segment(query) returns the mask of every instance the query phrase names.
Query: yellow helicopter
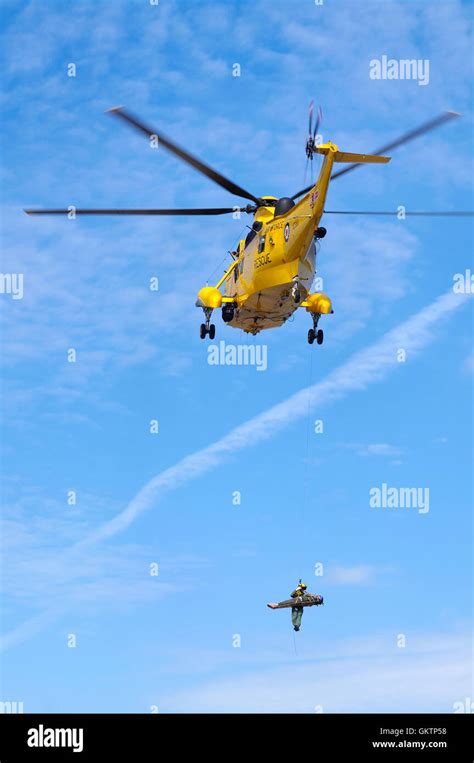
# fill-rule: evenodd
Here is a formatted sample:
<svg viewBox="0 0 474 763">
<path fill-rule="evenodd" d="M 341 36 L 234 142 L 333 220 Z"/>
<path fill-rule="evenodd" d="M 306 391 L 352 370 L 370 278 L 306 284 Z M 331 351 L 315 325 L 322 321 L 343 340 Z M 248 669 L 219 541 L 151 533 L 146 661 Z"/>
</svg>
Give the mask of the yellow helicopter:
<svg viewBox="0 0 474 763">
<path fill-rule="evenodd" d="M 316 242 L 326 236 L 326 229 L 319 225 L 322 214 L 357 214 L 394 215 L 398 212 L 371 212 L 329 211 L 324 209 L 329 182 L 365 163 L 385 164 L 391 160 L 384 153 L 408 142 L 458 116 L 456 112 L 447 112 L 407 133 L 371 154 L 341 152 L 332 142 L 318 144 L 317 139 L 322 114 L 320 108 L 313 128 L 313 105 L 311 101 L 309 112 L 309 134 L 306 144 L 306 154 L 308 162 L 317 153 L 324 157 L 317 181 L 289 197 L 256 196 L 229 180 L 160 133 L 147 126 L 122 107 L 116 107 L 107 112 L 120 118 L 234 195 L 252 202 L 244 207 L 176 209 L 26 209 L 26 214 L 64 214 L 87 215 L 191 215 L 252 214 L 254 219 L 248 235 L 231 254 L 233 261 L 215 286 L 205 285 L 198 293 L 196 305 L 204 310 L 205 322 L 200 325 L 200 338 L 215 338 L 215 326 L 211 321 L 212 311 L 221 308 L 223 321 L 229 325 L 254 335 L 265 329 L 281 326 L 301 306 L 311 315 L 313 325 L 308 332 L 308 342 L 322 344 L 324 335 L 318 324 L 321 316 L 333 313 L 331 298 L 322 292 L 310 293 L 316 270 Z M 473 212 L 406 212 L 406 215 L 449 216 L 473 215 Z M 348 163 L 347 167 L 333 173 L 335 163 Z"/>
</svg>

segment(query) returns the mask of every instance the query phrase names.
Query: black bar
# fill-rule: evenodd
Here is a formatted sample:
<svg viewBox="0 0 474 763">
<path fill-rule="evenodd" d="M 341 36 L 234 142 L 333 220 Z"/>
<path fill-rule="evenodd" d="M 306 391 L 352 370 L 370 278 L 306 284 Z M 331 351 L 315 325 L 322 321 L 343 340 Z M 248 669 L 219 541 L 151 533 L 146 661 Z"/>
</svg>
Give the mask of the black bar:
<svg viewBox="0 0 474 763">
<path fill-rule="evenodd" d="M 111 761 L 122 759 L 133 761 L 160 761 L 185 755 L 191 760 L 213 753 L 211 757 L 225 761 L 240 752 L 245 760 L 255 755 L 256 748 L 261 748 L 266 761 L 274 754 L 281 760 L 283 750 L 299 761 L 303 753 L 311 755 L 310 760 L 330 761 L 374 758 L 384 760 L 388 752 L 392 759 L 412 753 L 419 760 L 435 759 L 460 763 L 473 761 L 472 715 L 468 714 L 273 714 L 196 714 L 103 714 L 34 714 L 0 715 L 0 763 L 21 763 L 25 761 Z M 71 746 L 45 747 L 50 741 Z M 27 741 L 43 743 L 42 747 L 30 747 Z"/>
</svg>

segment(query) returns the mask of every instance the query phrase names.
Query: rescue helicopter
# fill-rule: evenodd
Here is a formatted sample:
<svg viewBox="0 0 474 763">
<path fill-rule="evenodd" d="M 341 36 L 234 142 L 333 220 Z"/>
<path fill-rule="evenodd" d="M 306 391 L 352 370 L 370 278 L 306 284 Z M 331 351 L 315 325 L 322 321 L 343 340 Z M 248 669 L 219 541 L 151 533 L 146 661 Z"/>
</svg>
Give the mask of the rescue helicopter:
<svg viewBox="0 0 474 763">
<path fill-rule="evenodd" d="M 386 153 L 419 137 L 459 116 L 456 112 L 445 112 L 369 154 L 340 151 L 333 142 L 319 143 L 319 130 L 322 113 L 319 108 L 313 129 L 313 101 L 309 109 L 309 129 L 305 149 L 308 163 L 318 153 L 323 159 L 317 181 L 289 196 L 256 195 L 237 184 L 177 145 L 163 134 L 148 126 L 121 106 L 110 109 L 108 113 L 131 126 L 235 196 L 250 202 L 245 206 L 211 208 L 135 209 L 25 209 L 28 215 L 72 215 L 101 215 L 212 216 L 230 214 L 237 216 L 245 212 L 254 218 L 248 234 L 231 253 L 232 263 L 214 286 L 206 285 L 198 292 L 196 306 L 202 308 L 205 320 L 200 327 L 200 337 L 214 339 L 216 330 L 211 318 L 214 310 L 221 310 L 223 321 L 228 325 L 253 335 L 284 324 L 299 307 L 305 309 L 313 322 L 307 336 L 309 344 L 322 344 L 324 336 L 319 324 L 321 317 L 333 313 L 331 298 L 326 293 L 310 291 L 316 272 L 316 243 L 324 238 L 327 230 L 319 224 L 324 214 L 396 215 L 398 212 L 365 212 L 325 210 L 325 203 L 330 182 L 365 164 L 387 164 L 391 158 Z M 408 212 L 406 216 L 468 216 L 474 212 Z M 348 166 L 335 171 L 334 166 L 342 163 Z"/>
</svg>

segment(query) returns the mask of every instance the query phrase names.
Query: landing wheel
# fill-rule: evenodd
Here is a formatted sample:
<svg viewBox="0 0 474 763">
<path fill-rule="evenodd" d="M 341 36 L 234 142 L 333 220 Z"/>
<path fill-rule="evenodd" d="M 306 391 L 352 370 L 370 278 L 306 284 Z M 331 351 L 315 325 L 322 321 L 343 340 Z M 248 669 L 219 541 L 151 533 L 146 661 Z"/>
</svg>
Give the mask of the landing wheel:
<svg viewBox="0 0 474 763">
<path fill-rule="evenodd" d="M 210 340 L 212 341 L 215 337 L 215 330 L 216 332 L 215 326 L 214 324 L 210 324 L 209 331 L 208 330 Z"/>
<path fill-rule="evenodd" d="M 301 297 L 300 290 L 298 289 L 296 289 L 293 295 L 295 304 L 299 304 Z"/>
<path fill-rule="evenodd" d="M 200 337 L 201 339 L 205 339 L 207 333 L 207 329 L 205 324 L 203 322 L 200 326 Z"/>
<path fill-rule="evenodd" d="M 314 329 L 310 328 L 312 329 L 309 329 L 307 339 L 308 343 L 311 345 L 313 344 L 316 336 Z"/>
<path fill-rule="evenodd" d="M 316 338 L 317 344 L 320 345 L 323 343 L 324 338 L 324 334 L 322 329 L 320 329 L 317 331 Z"/>
</svg>

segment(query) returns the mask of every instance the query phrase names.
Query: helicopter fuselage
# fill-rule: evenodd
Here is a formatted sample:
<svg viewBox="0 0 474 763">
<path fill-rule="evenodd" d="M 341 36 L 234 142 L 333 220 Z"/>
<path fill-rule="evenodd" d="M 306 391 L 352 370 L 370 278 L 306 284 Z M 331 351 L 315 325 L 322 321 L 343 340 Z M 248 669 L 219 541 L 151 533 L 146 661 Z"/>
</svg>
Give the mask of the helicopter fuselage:
<svg viewBox="0 0 474 763">
<path fill-rule="evenodd" d="M 233 319 L 227 325 L 255 334 L 262 330 L 280 326 L 292 315 L 309 293 L 316 271 L 316 257 L 315 234 L 322 216 L 333 162 L 333 155 L 330 151 L 325 157 L 318 180 L 314 186 L 298 203 L 293 205 L 285 214 L 275 216 L 275 206 L 259 207 L 255 213 L 250 240 L 240 242 L 238 250 L 235 254 L 237 262 L 225 279 L 225 302 L 233 301 L 234 309 Z M 300 297 L 298 301 L 294 300 L 295 287 Z"/>
</svg>

